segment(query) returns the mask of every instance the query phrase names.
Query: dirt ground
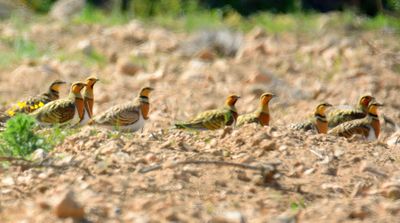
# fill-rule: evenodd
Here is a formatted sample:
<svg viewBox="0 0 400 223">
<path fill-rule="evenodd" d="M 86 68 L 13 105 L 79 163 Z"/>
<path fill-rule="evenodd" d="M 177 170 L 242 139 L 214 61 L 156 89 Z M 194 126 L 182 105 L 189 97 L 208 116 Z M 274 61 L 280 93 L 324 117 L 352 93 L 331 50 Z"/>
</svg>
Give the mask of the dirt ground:
<svg viewBox="0 0 400 223">
<path fill-rule="evenodd" d="M 66 205 L 79 214 L 83 207 L 84 222 L 278 222 L 282 223 L 303 222 L 398 222 L 400 215 L 400 134 L 395 132 L 395 127 L 383 120 L 382 114 L 400 124 L 400 46 L 397 35 L 386 29 L 378 32 L 354 30 L 350 27 L 331 30 L 328 26 L 311 35 L 266 33 L 257 28 L 244 35 L 226 32 L 225 46 L 202 41 L 202 35 L 172 32 L 160 27 L 149 27 L 137 21 L 118 26 L 74 25 L 46 22 L 31 25 L 22 33 L 41 49 L 52 52 L 40 58 L 27 60 L 0 71 L 0 100 L 3 110 L 11 103 L 43 91 L 51 81 L 58 78 L 68 81 L 82 80 L 93 73 L 102 80 L 95 86 L 95 115 L 111 106 L 132 100 L 142 86 L 149 85 L 156 89 L 151 96 L 151 113 L 143 132 L 124 134 L 87 126 L 80 129 L 49 153 L 42 156 L 42 167 L 18 165 L 0 169 L 0 222 L 72 222 L 71 218 L 58 218 L 55 214 L 62 198 L 73 200 L 80 206 Z M 318 103 L 325 101 L 335 105 L 354 105 L 360 96 L 369 92 L 385 105 L 380 111 L 383 132 L 377 142 L 367 142 L 360 138 L 345 139 L 332 136 L 291 130 L 288 126 L 306 118 Z M 231 131 L 185 132 L 170 128 L 176 120 L 183 120 L 200 111 L 220 106 L 228 94 L 233 93 L 243 96 L 236 105 L 239 113 L 251 112 L 257 107 L 259 94 L 265 91 L 270 91 L 280 96 L 269 103 L 272 118 L 270 127 L 248 125 Z M 0 36 L 12 38 L 22 34 L 10 23 L 0 23 Z M 94 54 L 104 55 L 104 61 L 97 63 L 89 62 L 84 58 Z M 234 56 L 225 55 L 224 47 L 237 50 Z M 200 50 L 195 47 L 211 46 Z"/>
</svg>

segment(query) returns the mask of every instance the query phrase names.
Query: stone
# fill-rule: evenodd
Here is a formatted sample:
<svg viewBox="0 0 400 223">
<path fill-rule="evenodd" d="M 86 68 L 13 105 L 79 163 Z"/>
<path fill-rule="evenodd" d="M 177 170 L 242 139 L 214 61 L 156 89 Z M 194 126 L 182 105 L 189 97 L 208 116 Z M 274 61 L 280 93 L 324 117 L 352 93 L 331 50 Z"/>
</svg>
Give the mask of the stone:
<svg viewBox="0 0 400 223">
<path fill-rule="evenodd" d="M 55 206 L 54 211 L 55 215 L 60 218 L 68 218 L 79 219 L 83 219 L 85 214 L 84 212 L 84 208 L 80 205 L 74 200 L 74 194 L 72 191 L 68 191 L 62 198 L 59 203 Z"/>
<path fill-rule="evenodd" d="M 65 21 L 70 19 L 75 15 L 76 15 L 82 11 L 85 5 L 86 0 L 58 0 L 52 7 L 50 13 L 50 15 L 54 18 L 58 20 Z"/>
<path fill-rule="evenodd" d="M 31 156 L 33 161 L 41 162 L 42 161 L 47 157 L 48 153 L 42 149 L 38 149 L 34 151 Z"/>
<path fill-rule="evenodd" d="M 94 49 L 93 50 L 93 46 L 90 41 L 91 40 L 81 40 L 83 41 L 79 41 L 77 45 L 77 49 L 81 52 L 86 55 L 90 55 L 92 54 Z"/>
<path fill-rule="evenodd" d="M 133 76 L 139 72 L 139 71 L 143 69 L 139 66 L 126 59 L 121 59 L 123 60 L 119 60 L 117 64 L 117 70 L 119 73 L 131 76 Z"/>
<path fill-rule="evenodd" d="M 245 223 L 246 221 L 245 217 L 238 211 L 226 211 L 228 212 L 224 212 L 219 215 L 212 217 L 209 223 Z"/>
</svg>

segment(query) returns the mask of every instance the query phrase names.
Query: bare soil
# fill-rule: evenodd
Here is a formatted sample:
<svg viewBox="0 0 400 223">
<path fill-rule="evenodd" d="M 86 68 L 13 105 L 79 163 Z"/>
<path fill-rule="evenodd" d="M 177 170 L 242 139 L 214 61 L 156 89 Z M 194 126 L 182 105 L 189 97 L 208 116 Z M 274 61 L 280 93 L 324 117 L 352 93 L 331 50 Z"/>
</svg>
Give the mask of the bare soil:
<svg viewBox="0 0 400 223">
<path fill-rule="evenodd" d="M 71 218 L 63 219 L 56 216 L 55 211 L 60 199 L 68 192 L 73 192 L 73 200 L 83 207 L 85 221 L 94 222 L 398 222 L 400 215 L 400 140 L 394 141 L 395 127 L 382 119 L 383 115 L 400 124 L 400 60 L 398 35 L 385 31 L 378 32 L 344 29 L 334 30 L 327 27 L 312 35 L 293 33 L 278 34 L 264 33 L 256 29 L 244 35 L 236 56 L 223 56 L 218 49 L 208 48 L 187 55 L 186 47 L 199 43 L 191 37 L 196 34 L 178 33 L 157 27 L 148 27 L 135 20 L 125 25 L 109 27 L 97 25 L 73 25 L 54 22 L 38 23 L 30 26 L 23 33 L 41 49 L 55 52 L 37 59 L 27 60 L 0 71 L 0 101 L 4 110 L 9 104 L 44 90 L 51 81 L 58 78 L 69 81 L 82 80 L 93 73 L 102 80 L 95 87 L 95 115 L 111 106 L 132 100 L 142 86 L 149 85 L 156 89 L 151 96 L 151 114 L 143 132 L 125 134 L 88 126 L 81 128 L 50 152 L 38 166 L 16 162 L 8 168 L 0 168 L 0 222 L 72 222 Z M 386 106 L 381 109 L 382 133 L 377 142 L 367 142 L 358 137 L 347 139 L 326 135 L 290 130 L 288 126 L 306 118 L 318 103 L 325 101 L 335 105 L 354 105 L 363 93 L 370 93 Z M 258 97 L 265 90 L 279 95 L 270 104 L 272 119 L 269 128 L 250 125 L 228 131 L 187 132 L 171 129 L 176 120 L 184 120 L 200 111 L 221 106 L 227 94 L 234 93 L 243 96 L 236 105 L 240 114 L 252 111 L 258 106 Z M 16 37 L 20 33 L 9 23 L 1 23 L 0 36 Z M 105 61 L 98 63 L 88 63 L 85 55 L 88 51 L 104 55 Z M 69 56 L 63 59 L 59 52 Z M 242 166 L 230 166 L 231 162 Z"/>
</svg>

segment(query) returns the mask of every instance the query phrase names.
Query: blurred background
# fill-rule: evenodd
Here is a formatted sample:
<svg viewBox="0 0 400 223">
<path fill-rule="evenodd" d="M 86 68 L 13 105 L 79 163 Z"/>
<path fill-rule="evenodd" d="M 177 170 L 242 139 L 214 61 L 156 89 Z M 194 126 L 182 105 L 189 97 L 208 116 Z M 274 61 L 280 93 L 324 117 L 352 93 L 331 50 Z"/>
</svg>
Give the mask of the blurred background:
<svg viewBox="0 0 400 223">
<path fill-rule="evenodd" d="M 4 17 L 10 14 L 13 9 L 20 7 L 24 7 L 32 11 L 40 13 L 48 13 L 54 5 L 63 2 L 75 2 L 75 4 L 85 4 L 89 6 L 109 11 L 116 10 L 126 13 L 130 13 L 142 17 L 154 16 L 160 14 L 169 14 L 182 15 L 190 12 L 194 10 L 209 9 L 217 9 L 223 13 L 227 13 L 234 11 L 244 16 L 249 16 L 264 11 L 276 13 L 311 12 L 309 11 L 320 12 L 341 11 L 350 10 L 370 16 L 375 16 L 383 13 L 398 16 L 400 9 L 400 1 L 398 0 L 299 0 L 200 0 L 85 0 L 0 0 L 0 14 Z"/>
</svg>

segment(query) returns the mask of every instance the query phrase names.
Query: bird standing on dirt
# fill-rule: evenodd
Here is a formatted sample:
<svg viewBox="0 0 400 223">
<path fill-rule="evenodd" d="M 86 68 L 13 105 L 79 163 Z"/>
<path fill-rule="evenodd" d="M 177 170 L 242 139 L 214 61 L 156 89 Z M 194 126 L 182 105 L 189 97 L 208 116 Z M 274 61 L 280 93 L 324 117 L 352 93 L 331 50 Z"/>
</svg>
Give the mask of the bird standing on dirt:
<svg viewBox="0 0 400 223">
<path fill-rule="evenodd" d="M 44 126 L 54 124 L 69 124 L 72 126 L 78 124 L 83 117 L 84 111 L 84 102 L 82 96 L 80 92 L 87 84 L 83 82 L 76 82 L 71 85 L 70 92 L 68 98 L 59 99 L 51 102 L 45 105 L 31 114 L 31 116 L 35 117 L 39 124 Z"/>
<path fill-rule="evenodd" d="M 357 106 L 353 108 L 341 109 L 336 109 L 327 112 L 328 127 L 332 128 L 342 123 L 353 120 L 357 119 L 361 119 L 367 116 L 368 112 L 368 107 L 369 103 L 375 99 L 375 98 L 369 95 L 363 95 L 359 100 L 359 102 Z"/>
<path fill-rule="evenodd" d="M 33 112 L 39 108 L 52 101 L 59 99 L 59 92 L 62 85 L 66 84 L 66 82 L 59 80 L 55 80 L 57 81 L 53 81 L 49 87 L 48 91 L 30 98 L 26 100 L 19 102 L 15 105 L 7 110 L 4 114 L 0 116 L 0 122 L 4 122 L 18 113 L 25 113 L 27 114 Z"/>
<path fill-rule="evenodd" d="M 258 109 L 252 113 L 245 114 L 238 117 L 238 121 L 237 125 L 240 126 L 247 123 L 257 123 L 263 126 L 268 125 L 269 125 L 270 118 L 269 109 L 269 101 L 273 98 L 277 96 L 271 93 L 265 93 L 260 96 L 260 104 Z"/>
<path fill-rule="evenodd" d="M 368 107 L 368 111 L 367 116 L 362 119 L 353 120 L 348 122 L 343 123 L 330 130 L 328 133 L 333 135 L 340 136 L 348 138 L 356 134 L 364 136 L 369 142 L 375 140 L 379 137 L 380 131 L 380 124 L 377 112 L 379 106 L 383 106 L 382 104 L 375 102 L 371 102 Z"/>
<path fill-rule="evenodd" d="M 82 125 L 84 125 L 92 118 L 93 114 L 94 97 L 93 88 L 97 81 L 99 81 L 99 79 L 97 77 L 91 76 L 86 79 L 86 86 L 83 90 L 84 108 L 84 114 L 83 118 L 79 124 Z"/>
<path fill-rule="evenodd" d="M 149 97 L 150 92 L 154 90 L 153 88 L 149 87 L 145 87 L 140 90 L 139 95 L 131 102 L 124 104 L 115 106 L 110 108 L 105 112 L 89 121 L 88 125 L 97 125 L 101 126 L 112 127 L 118 130 L 130 132 L 133 132 L 143 128 L 146 120 L 148 120 L 148 116 L 150 108 Z"/>
<path fill-rule="evenodd" d="M 226 100 L 224 106 L 218 109 L 206 111 L 198 114 L 192 119 L 188 122 L 178 123 L 175 124 L 176 128 L 182 129 L 205 130 L 214 130 L 222 128 L 226 126 L 235 126 L 238 115 L 235 105 L 237 101 L 240 97 L 236 95 L 229 95 Z"/>
<path fill-rule="evenodd" d="M 328 103 L 320 103 L 316 108 L 314 114 L 315 115 L 308 120 L 291 126 L 292 129 L 299 130 L 304 130 L 306 131 L 315 130 L 320 134 L 326 134 L 328 130 L 328 123 L 325 114 L 326 109 L 330 107 L 332 107 L 332 105 Z"/>
</svg>

